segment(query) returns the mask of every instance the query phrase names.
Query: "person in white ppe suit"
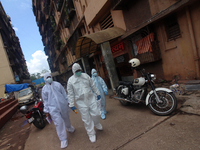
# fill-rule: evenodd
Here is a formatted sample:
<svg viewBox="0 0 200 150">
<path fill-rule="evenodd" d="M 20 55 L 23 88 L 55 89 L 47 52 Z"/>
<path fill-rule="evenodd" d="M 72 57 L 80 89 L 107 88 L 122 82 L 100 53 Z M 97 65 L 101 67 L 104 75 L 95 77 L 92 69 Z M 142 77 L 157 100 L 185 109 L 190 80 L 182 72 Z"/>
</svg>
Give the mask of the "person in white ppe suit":
<svg viewBox="0 0 200 150">
<path fill-rule="evenodd" d="M 69 105 L 73 111 L 77 109 L 74 105 L 74 100 L 76 100 L 76 103 L 79 111 L 81 115 L 82 119 L 83 122 L 88 135 L 91 142 L 96 142 L 96 134 L 94 129 L 94 125 L 98 130 L 103 130 L 103 128 L 101 124 L 100 123 L 100 112 L 98 108 L 97 107 L 97 103 L 96 99 L 100 100 L 101 97 L 99 92 L 94 83 L 88 74 L 84 73 L 82 73 L 82 70 L 79 64 L 75 63 L 74 63 L 72 67 L 73 75 L 69 78 L 67 88 L 68 93 Z M 97 96 L 97 99 L 94 94 L 94 92 Z"/>
<path fill-rule="evenodd" d="M 42 98 L 44 102 L 44 111 L 46 114 L 46 116 L 50 116 L 54 123 L 56 128 L 57 134 L 61 142 L 61 148 L 66 148 L 68 144 L 67 137 L 66 128 L 68 132 L 73 133 L 75 130 L 70 121 L 70 110 L 68 102 L 68 97 L 65 90 L 61 84 L 55 81 L 53 81 L 51 76 L 50 73 L 45 73 L 44 78 L 45 82 L 45 86 L 42 89 Z"/>
<path fill-rule="evenodd" d="M 101 112 L 101 118 L 103 119 L 107 118 L 105 116 L 107 112 L 106 111 L 106 101 L 105 94 L 108 95 L 107 86 L 104 81 L 99 75 L 98 77 L 97 71 L 94 69 L 93 68 L 91 72 L 92 78 L 92 79 L 94 82 L 100 93 L 101 97 L 101 102 L 100 106 Z"/>
</svg>

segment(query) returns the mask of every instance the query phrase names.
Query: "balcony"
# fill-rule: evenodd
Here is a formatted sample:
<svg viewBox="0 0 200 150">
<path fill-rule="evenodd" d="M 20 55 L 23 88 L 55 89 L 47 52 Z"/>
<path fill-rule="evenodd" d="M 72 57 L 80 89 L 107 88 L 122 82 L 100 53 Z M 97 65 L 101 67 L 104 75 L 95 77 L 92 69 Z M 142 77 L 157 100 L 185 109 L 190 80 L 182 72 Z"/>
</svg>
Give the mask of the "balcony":
<svg viewBox="0 0 200 150">
<path fill-rule="evenodd" d="M 67 0 L 67 1 L 64 7 L 63 11 L 64 13 L 67 17 L 67 18 L 71 20 L 75 14 L 75 10 L 74 5 L 72 0 Z"/>
<path fill-rule="evenodd" d="M 49 49 L 47 45 L 44 47 L 44 49 L 45 55 L 49 56 Z"/>
<path fill-rule="evenodd" d="M 66 63 L 67 61 L 65 56 L 64 56 L 61 61 L 62 64 Z"/>
<path fill-rule="evenodd" d="M 63 4 L 64 0 L 54 0 L 54 2 L 56 6 L 57 11 L 61 11 Z"/>
<path fill-rule="evenodd" d="M 53 15 L 49 15 L 51 16 L 48 18 L 50 18 L 51 26 L 53 29 L 54 32 L 56 28 L 56 23 Z"/>
<path fill-rule="evenodd" d="M 70 24 L 70 20 L 69 19 L 66 15 L 62 15 L 62 18 L 65 28 L 69 28 Z"/>
<path fill-rule="evenodd" d="M 71 20 L 75 14 L 75 9 L 73 8 L 68 8 L 67 12 L 68 10 L 69 19 Z"/>
<path fill-rule="evenodd" d="M 50 8 L 50 0 L 45 0 L 44 7 L 44 12 L 47 16 L 49 14 Z"/>
<path fill-rule="evenodd" d="M 60 51 L 63 47 L 65 44 L 61 39 L 59 35 L 55 35 L 54 38 L 55 45 L 56 49 Z"/>
</svg>

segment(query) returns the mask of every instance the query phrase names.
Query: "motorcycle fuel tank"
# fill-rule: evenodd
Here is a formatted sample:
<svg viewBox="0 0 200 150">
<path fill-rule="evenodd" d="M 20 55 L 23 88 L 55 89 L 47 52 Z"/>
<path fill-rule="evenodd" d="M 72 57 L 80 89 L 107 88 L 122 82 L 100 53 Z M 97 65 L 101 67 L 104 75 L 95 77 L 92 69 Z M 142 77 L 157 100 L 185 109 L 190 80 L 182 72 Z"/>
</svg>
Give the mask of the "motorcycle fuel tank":
<svg viewBox="0 0 200 150">
<path fill-rule="evenodd" d="M 134 79 L 133 85 L 135 86 L 138 85 L 136 86 L 141 86 L 145 84 L 145 78 L 141 77 L 139 78 Z"/>
<path fill-rule="evenodd" d="M 122 89 L 122 93 L 125 95 L 128 95 L 128 88 L 127 87 Z"/>
</svg>

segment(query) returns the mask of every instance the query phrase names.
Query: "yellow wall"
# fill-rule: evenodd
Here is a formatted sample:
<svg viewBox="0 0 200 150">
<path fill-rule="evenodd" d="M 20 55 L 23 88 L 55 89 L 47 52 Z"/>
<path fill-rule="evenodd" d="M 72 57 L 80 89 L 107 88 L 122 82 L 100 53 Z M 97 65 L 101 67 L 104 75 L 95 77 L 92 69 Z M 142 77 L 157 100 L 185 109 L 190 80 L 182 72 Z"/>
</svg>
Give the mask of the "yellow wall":
<svg viewBox="0 0 200 150">
<path fill-rule="evenodd" d="M 9 63 L 7 55 L 3 44 L 1 34 L 0 37 L 0 73 L 1 71 L 0 76 L 0 97 L 3 97 L 4 95 L 5 87 L 4 89 L 5 84 L 15 83 L 14 77 L 11 69 Z"/>
</svg>

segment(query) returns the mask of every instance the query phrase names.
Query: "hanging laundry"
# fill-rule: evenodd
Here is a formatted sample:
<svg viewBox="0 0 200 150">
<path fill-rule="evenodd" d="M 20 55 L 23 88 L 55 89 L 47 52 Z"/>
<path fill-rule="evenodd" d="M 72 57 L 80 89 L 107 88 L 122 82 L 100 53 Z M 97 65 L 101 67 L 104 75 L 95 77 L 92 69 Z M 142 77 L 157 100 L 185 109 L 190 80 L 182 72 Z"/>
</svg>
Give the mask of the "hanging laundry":
<svg viewBox="0 0 200 150">
<path fill-rule="evenodd" d="M 150 33 L 150 34 L 146 36 L 140 40 L 136 42 L 135 43 L 138 49 L 138 50 L 137 54 L 141 54 L 145 53 L 149 51 L 152 52 L 151 42 L 154 41 L 154 33 Z"/>
</svg>

